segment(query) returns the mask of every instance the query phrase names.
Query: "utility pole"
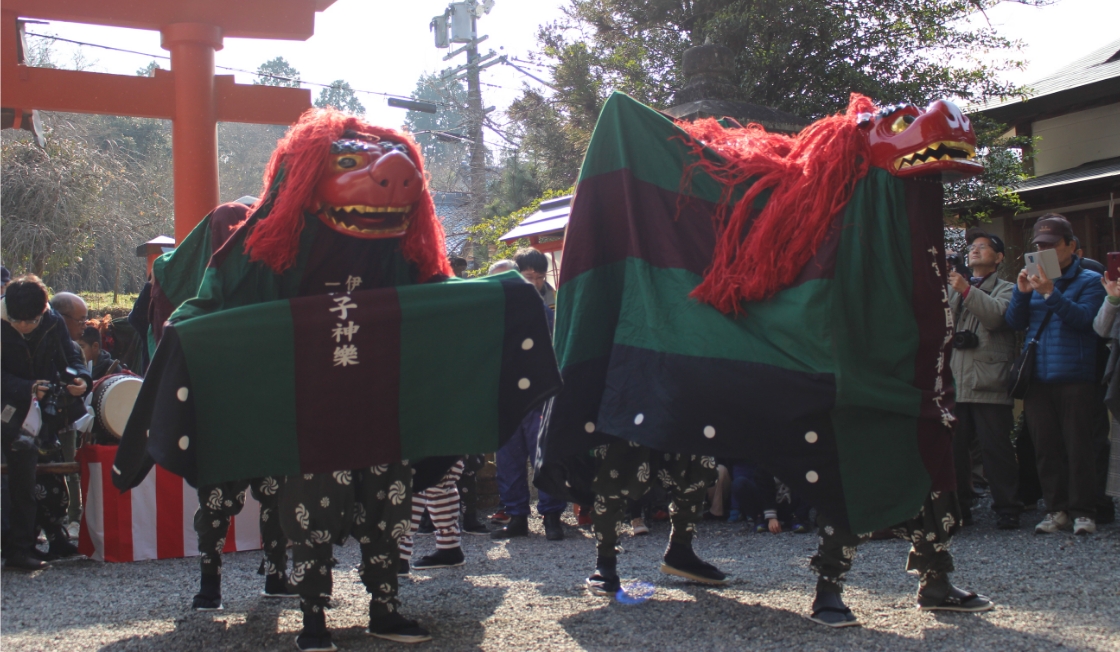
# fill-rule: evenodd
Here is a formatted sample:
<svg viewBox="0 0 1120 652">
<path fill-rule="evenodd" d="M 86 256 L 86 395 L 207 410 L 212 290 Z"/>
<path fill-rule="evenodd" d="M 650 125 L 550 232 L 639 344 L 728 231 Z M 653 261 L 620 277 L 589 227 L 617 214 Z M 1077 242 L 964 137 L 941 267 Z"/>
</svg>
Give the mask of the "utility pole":
<svg viewBox="0 0 1120 652">
<path fill-rule="evenodd" d="M 474 0 L 472 0 L 471 23 L 472 40 L 467 44 L 467 65 L 466 76 L 468 91 L 468 120 L 469 127 L 468 136 L 471 140 L 470 177 L 471 205 L 472 223 L 477 224 L 481 222 L 486 203 L 486 152 L 483 136 L 483 109 L 481 93 L 480 73 L 477 34 L 477 18 L 473 10 Z"/>
<path fill-rule="evenodd" d="M 469 179 L 471 220 L 474 225 L 481 222 L 486 204 L 486 149 L 483 136 L 483 123 L 485 115 L 490 109 L 484 109 L 482 101 L 480 71 L 505 60 L 492 50 L 486 55 L 479 55 L 478 45 L 486 40 L 489 36 L 478 36 L 477 19 L 490 12 L 495 0 L 466 0 L 451 3 L 442 15 L 434 17 L 430 26 L 435 35 L 436 48 L 448 48 L 453 44 L 460 43 L 464 45 L 448 53 L 443 59 L 447 61 L 463 53 L 467 54 L 467 63 L 447 70 L 441 74 L 441 79 L 452 82 L 465 79 L 468 91 L 466 113 L 468 139 L 470 143 Z"/>
</svg>

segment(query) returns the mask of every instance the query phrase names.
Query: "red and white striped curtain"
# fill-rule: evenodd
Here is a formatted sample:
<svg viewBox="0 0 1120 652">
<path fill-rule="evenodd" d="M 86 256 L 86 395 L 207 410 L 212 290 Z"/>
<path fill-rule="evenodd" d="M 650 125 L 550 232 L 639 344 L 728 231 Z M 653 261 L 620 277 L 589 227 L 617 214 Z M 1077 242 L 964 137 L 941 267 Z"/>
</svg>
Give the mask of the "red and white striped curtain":
<svg viewBox="0 0 1120 652">
<path fill-rule="evenodd" d="M 117 449 L 113 446 L 86 446 L 78 450 L 77 459 L 80 463 L 82 491 L 84 502 L 78 546 L 81 553 L 96 560 L 120 562 L 199 556 L 193 521 L 198 504 L 197 493 L 183 478 L 156 465 L 139 486 L 123 494 L 112 485 L 111 471 Z M 260 504 L 249 495 L 241 513 L 233 518 L 223 552 L 254 550 L 261 548 L 259 521 Z"/>
</svg>

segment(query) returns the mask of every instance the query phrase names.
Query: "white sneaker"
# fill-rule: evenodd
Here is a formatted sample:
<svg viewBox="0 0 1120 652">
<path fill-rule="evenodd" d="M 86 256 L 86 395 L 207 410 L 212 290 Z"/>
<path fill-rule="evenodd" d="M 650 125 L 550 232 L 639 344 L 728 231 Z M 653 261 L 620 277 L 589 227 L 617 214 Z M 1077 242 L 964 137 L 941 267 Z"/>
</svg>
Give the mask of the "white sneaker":
<svg viewBox="0 0 1120 652">
<path fill-rule="evenodd" d="M 1096 533 L 1096 523 L 1092 518 L 1084 517 L 1079 517 L 1074 520 L 1073 531 L 1074 535 L 1084 535 Z"/>
<path fill-rule="evenodd" d="M 1046 514 L 1045 519 L 1036 525 L 1035 534 L 1041 534 L 1054 533 L 1062 529 L 1067 529 L 1070 525 L 1070 520 L 1068 516 L 1065 512 L 1055 512 Z"/>
</svg>

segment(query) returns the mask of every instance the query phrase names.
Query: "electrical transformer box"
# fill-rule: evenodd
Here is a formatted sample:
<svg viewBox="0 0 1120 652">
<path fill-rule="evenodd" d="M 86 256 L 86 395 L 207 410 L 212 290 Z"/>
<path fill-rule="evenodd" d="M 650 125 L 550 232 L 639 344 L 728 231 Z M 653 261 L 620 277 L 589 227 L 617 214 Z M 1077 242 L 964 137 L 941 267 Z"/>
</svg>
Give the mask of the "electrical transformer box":
<svg viewBox="0 0 1120 652">
<path fill-rule="evenodd" d="M 451 42 L 456 43 L 469 43 L 474 39 L 473 18 L 473 13 L 471 3 L 465 2 L 456 2 L 449 5 L 450 21 Z"/>
</svg>

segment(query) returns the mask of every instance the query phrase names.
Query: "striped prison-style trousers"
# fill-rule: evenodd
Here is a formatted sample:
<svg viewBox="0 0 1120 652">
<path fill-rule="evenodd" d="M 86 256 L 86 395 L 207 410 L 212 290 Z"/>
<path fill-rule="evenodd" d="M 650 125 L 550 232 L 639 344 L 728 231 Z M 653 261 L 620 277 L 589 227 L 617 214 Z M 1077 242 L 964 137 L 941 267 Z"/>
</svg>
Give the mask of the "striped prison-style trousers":
<svg viewBox="0 0 1120 652">
<path fill-rule="evenodd" d="M 452 549 L 460 547 L 461 533 L 459 524 L 460 506 L 460 498 L 456 484 L 463 472 L 464 462 L 461 458 L 443 477 L 439 483 L 423 491 L 414 493 L 412 497 L 412 509 L 411 526 L 408 533 L 399 540 L 400 559 L 407 561 L 411 559 L 413 548 L 413 536 L 416 532 L 424 510 L 428 512 L 435 528 L 436 549 Z"/>
</svg>

